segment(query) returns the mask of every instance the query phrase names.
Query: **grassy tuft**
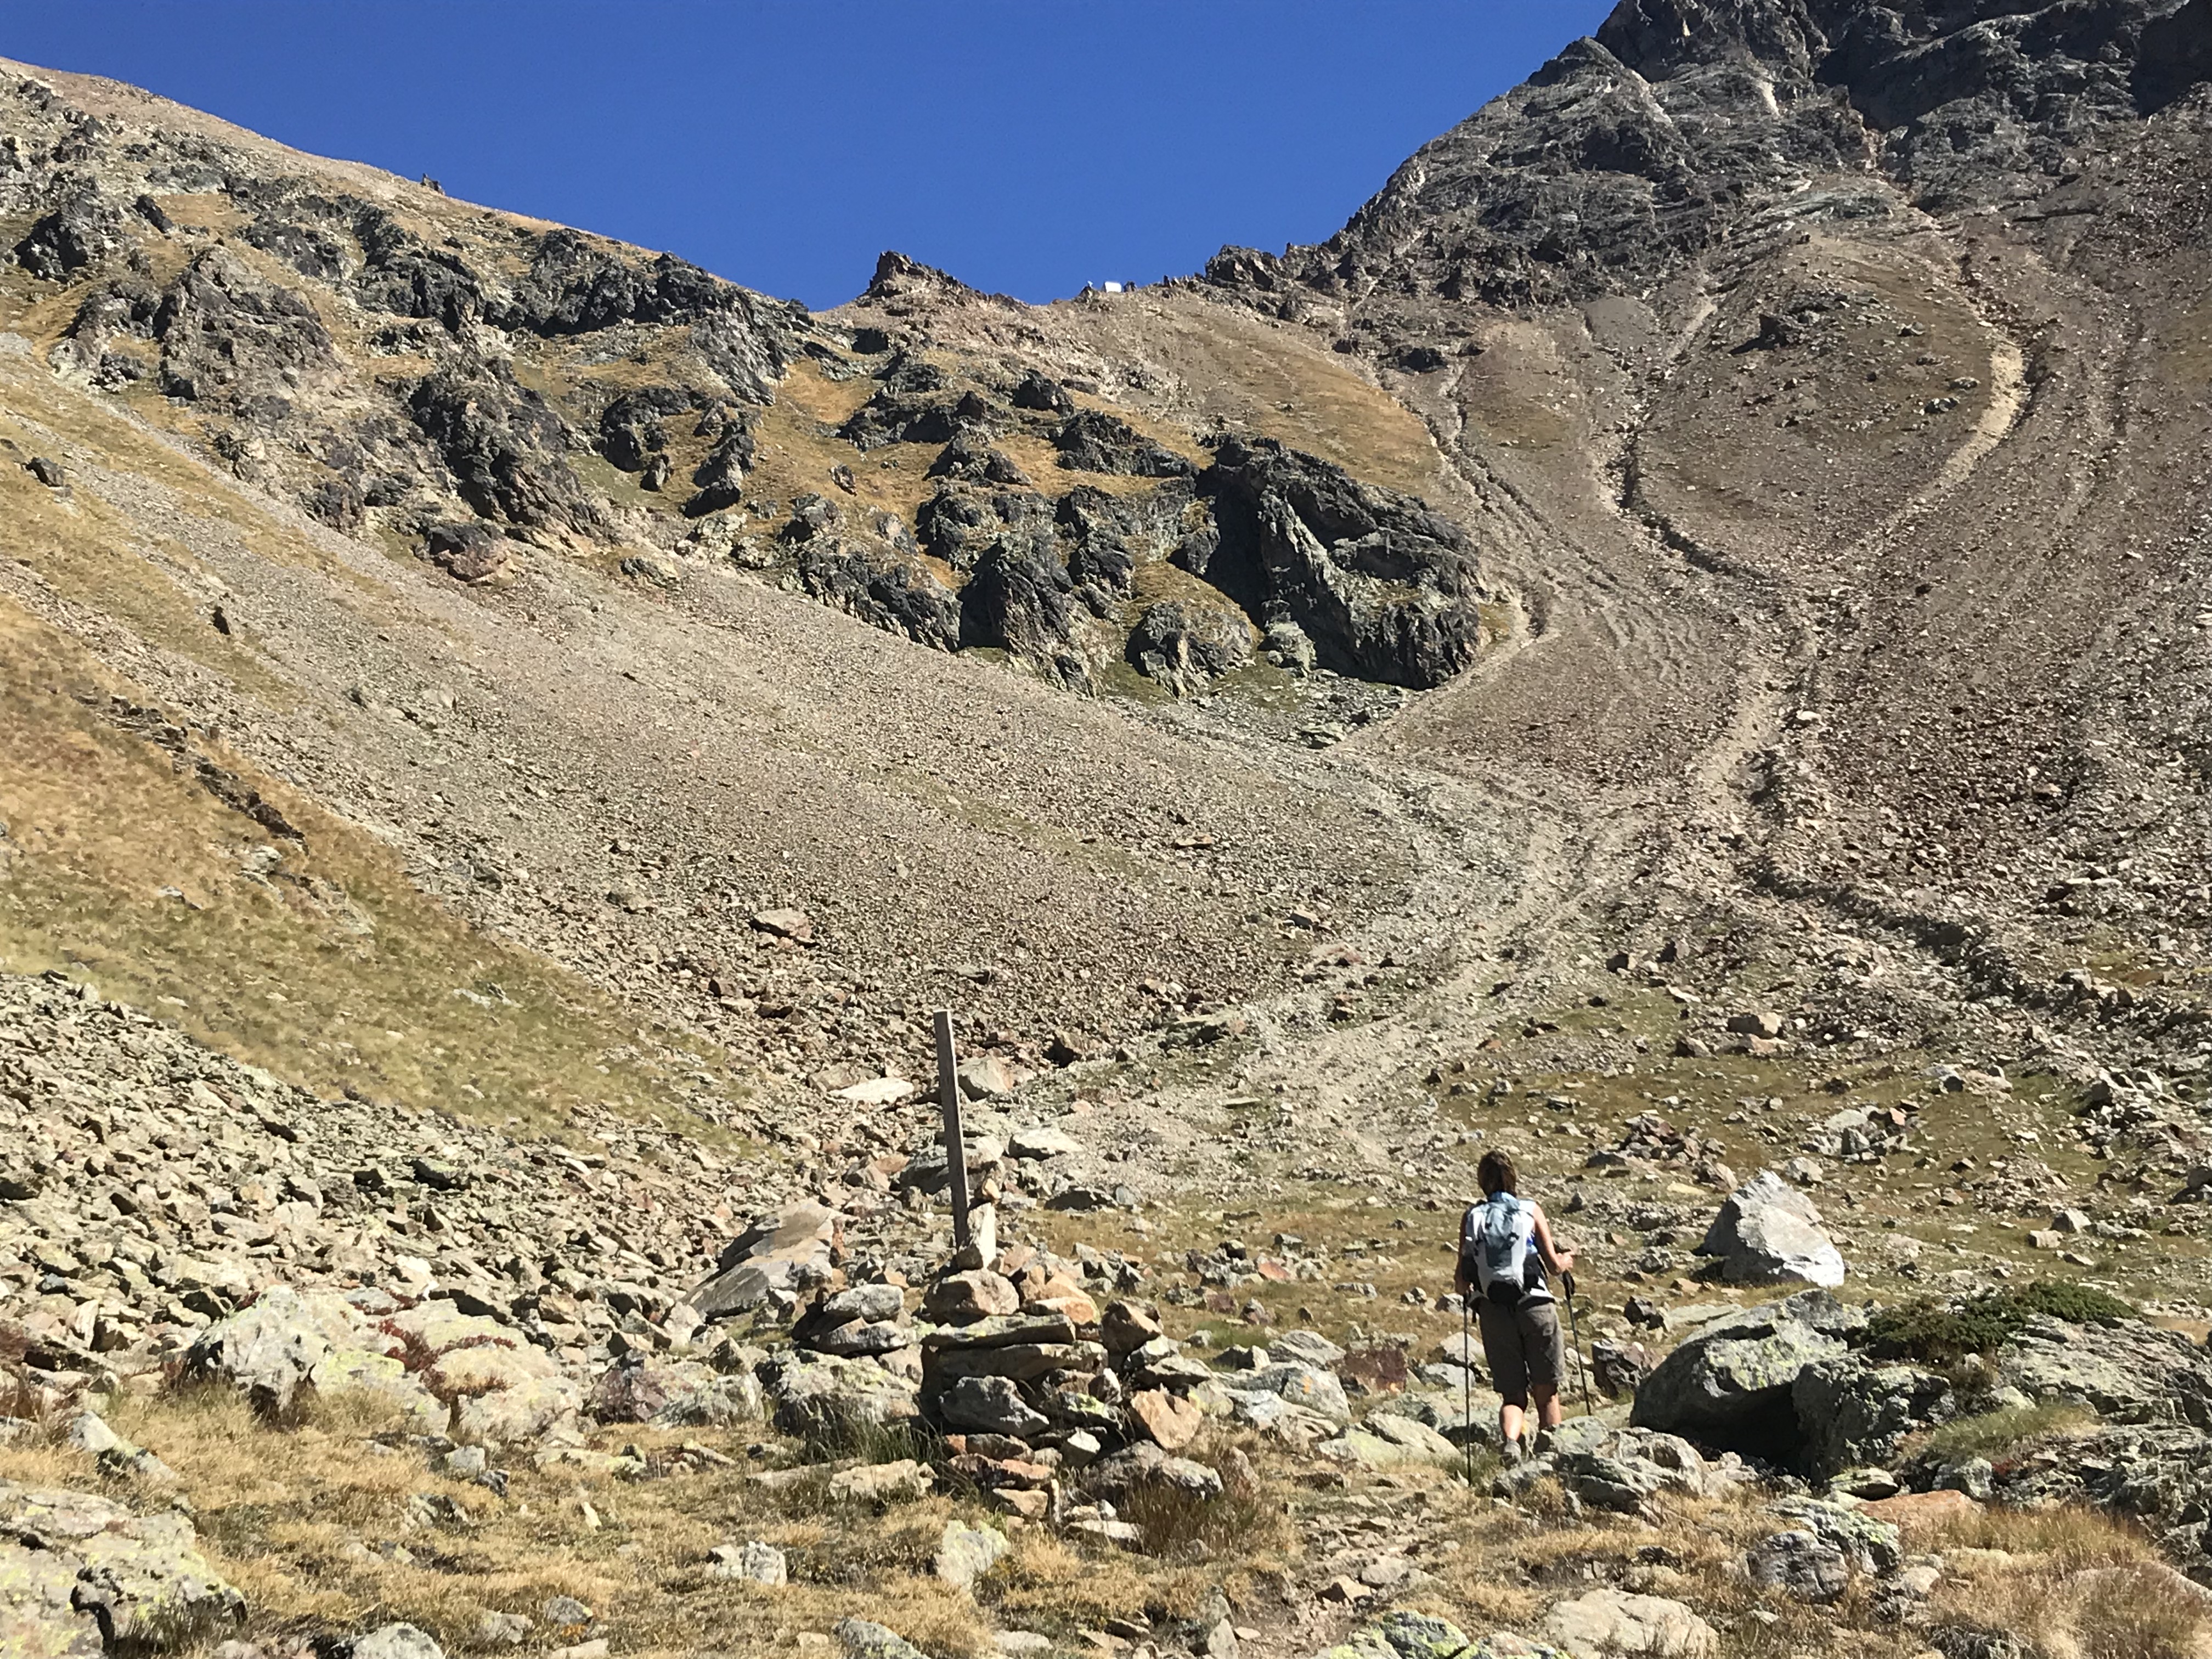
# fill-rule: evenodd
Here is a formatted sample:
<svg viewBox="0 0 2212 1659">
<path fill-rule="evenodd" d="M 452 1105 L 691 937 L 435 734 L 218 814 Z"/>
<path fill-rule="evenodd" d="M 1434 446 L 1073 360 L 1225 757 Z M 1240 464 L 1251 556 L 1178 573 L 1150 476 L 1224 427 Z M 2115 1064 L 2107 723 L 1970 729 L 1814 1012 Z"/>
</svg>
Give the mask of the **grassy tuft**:
<svg viewBox="0 0 2212 1659">
<path fill-rule="evenodd" d="M 1948 1462 L 1978 1457 L 1996 1461 L 2033 1440 L 2094 1426 L 2097 1420 L 2095 1413 L 2072 1403 L 2054 1401 L 1959 1418 L 1938 1428 L 1929 1437 L 1928 1451 Z"/>
</svg>

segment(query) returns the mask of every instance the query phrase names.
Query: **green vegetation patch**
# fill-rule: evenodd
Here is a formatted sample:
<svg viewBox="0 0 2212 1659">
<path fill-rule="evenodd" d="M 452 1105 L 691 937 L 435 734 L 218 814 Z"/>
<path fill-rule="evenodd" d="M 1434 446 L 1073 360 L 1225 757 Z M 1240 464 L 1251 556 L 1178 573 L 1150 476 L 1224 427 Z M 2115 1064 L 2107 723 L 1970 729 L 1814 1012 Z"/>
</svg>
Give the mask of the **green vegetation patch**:
<svg viewBox="0 0 2212 1659">
<path fill-rule="evenodd" d="M 1950 1364 L 1968 1354 L 1986 1354 L 2001 1348 L 2036 1317 L 2052 1317 L 2072 1324 L 2111 1324 L 2140 1316 L 2130 1304 L 2109 1294 L 2068 1281 L 2039 1280 L 2024 1286 L 1986 1292 L 1961 1302 L 1947 1303 L 1924 1298 L 1877 1311 L 1871 1319 L 1868 1333 L 1869 1350 L 1879 1358 L 1908 1358 L 1935 1365 Z"/>
</svg>

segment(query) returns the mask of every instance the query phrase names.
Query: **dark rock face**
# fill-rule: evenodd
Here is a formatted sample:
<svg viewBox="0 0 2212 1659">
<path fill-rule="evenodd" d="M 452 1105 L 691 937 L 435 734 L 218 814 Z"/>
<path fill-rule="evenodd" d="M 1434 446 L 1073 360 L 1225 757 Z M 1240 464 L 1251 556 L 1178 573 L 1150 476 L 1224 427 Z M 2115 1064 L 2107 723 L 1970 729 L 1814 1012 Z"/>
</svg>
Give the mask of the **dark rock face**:
<svg viewBox="0 0 2212 1659">
<path fill-rule="evenodd" d="M 880 547 L 869 547 L 832 535 L 809 538 L 799 554 L 797 571 L 808 594 L 876 627 L 902 635 L 918 643 L 946 652 L 957 649 L 961 642 L 962 607 L 960 599 L 918 561 Z"/>
<path fill-rule="evenodd" d="M 420 382 L 409 399 L 410 412 L 424 435 L 435 446 L 463 496 L 477 513 L 531 528 L 562 528 L 593 535 L 605 529 L 605 514 L 584 489 L 565 458 L 568 444 L 564 425 L 534 392 L 507 381 L 447 369 Z"/>
<path fill-rule="evenodd" d="M 1205 563 L 1218 539 L 1211 513 L 1189 482 L 1177 478 L 1140 495 L 1115 495 L 1091 485 L 1080 485 L 1061 498 L 1054 515 L 1059 532 L 1068 543 L 1067 563 L 1073 580 L 1096 613 L 1103 616 L 1109 603 L 1130 595 L 1136 564 L 1147 560 L 1169 560 L 1188 568 Z"/>
<path fill-rule="evenodd" d="M 690 392 L 674 386 L 651 386 L 625 393 L 611 401 L 600 415 L 599 447 L 611 464 L 630 473 L 644 471 L 651 458 L 666 448 L 667 436 L 663 421 L 692 408 L 693 399 Z"/>
<path fill-rule="evenodd" d="M 286 372 L 335 370 L 337 362 L 331 338 L 311 307 L 297 295 L 266 283 L 234 256 L 217 247 L 198 257 L 163 297 L 150 327 L 161 343 L 161 380 L 167 395 L 198 401 L 222 399 L 257 416 L 264 425 L 290 413 Z"/>
<path fill-rule="evenodd" d="M 380 209 L 363 205 L 355 218 L 354 229 L 363 255 L 363 267 L 355 284 L 357 295 L 364 307 L 402 316 L 436 321 L 450 332 L 459 332 L 467 323 L 484 316 L 487 307 L 483 285 L 471 268 L 454 253 L 429 246 Z"/>
<path fill-rule="evenodd" d="M 838 434 L 865 452 L 894 442 L 944 444 L 965 436 L 982 447 L 1003 422 L 988 401 L 972 388 L 957 397 L 915 395 L 888 384 L 847 421 Z M 933 367 L 922 365 L 933 376 L 938 373 Z"/>
<path fill-rule="evenodd" d="M 35 221 L 13 250 L 16 262 L 33 276 L 50 282 L 66 281 L 73 272 L 102 261 L 118 252 L 126 243 L 123 214 L 88 181 L 76 181 L 60 204 Z"/>
<path fill-rule="evenodd" d="M 1015 544 L 1000 540 L 985 551 L 961 595 L 960 645 L 999 647 L 1027 662 L 1070 690 L 1090 690 L 1091 672 L 1073 643 L 1073 584 L 1066 567 L 1047 552 L 1027 550 Z"/>
<path fill-rule="evenodd" d="M 1015 409 L 1046 413 L 1066 415 L 1073 413 L 1074 406 L 1069 394 L 1058 382 L 1032 369 L 1014 389 L 1009 399 Z"/>
<path fill-rule="evenodd" d="M 1099 410 L 1084 410 L 1071 416 L 1054 430 L 1052 440 L 1060 452 L 1059 464 L 1062 468 L 1110 475 L 1165 477 L 1192 476 L 1197 471 L 1188 459 L 1142 437 L 1125 422 Z"/>
<path fill-rule="evenodd" d="M 683 506 L 685 516 L 696 518 L 733 506 L 739 501 L 744 477 L 756 459 L 756 447 L 749 421 L 732 420 L 726 424 L 717 443 L 691 476 L 697 491 Z"/>
<path fill-rule="evenodd" d="M 1049 498 L 1029 490 L 1006 489 L 989 493 L 946 484 L 925 501 L 916 514 L 916 531 L 923 547 L 958 572 L 975 570 L 986 553 L 995 546 L 1007 546 L 1025 557 L 1048 556 L 1054 540 L 1054 505 Z"/>
<path fill-rule="evenodd" d="M 281 218 L 266 216 L 258 219 L 241 234 L 244 240 L 287 264 L 304 276 L 323 281 L 335 280 L 343 274 L 343 251 L 333 238 L 317 228 Z"/>
<path fill-rule="evenodd" d="M 1212 502 L 1219 532 L 1217 546 L 1186 550 L 1184 566 L 1237 599 L 1261 622 L 1293 621 L 1312 639 L 1322 663 L 1376 680 L 1419 688 L 1438 684 L 1472 662 L 1479 647 L 1478 581 L 1474 552 L 1463 531 L 1414 498 L 1362 484 L 1337 466 L 1264 439 L 1250 444 L 1231 439 L 1222 445 L 1198 488 Z"/>
<path fill-rule="evenodd" d="M 927 476 L 986 485 L 1029 485 L 1032 480 L 1009 458 L 972 433 L 962 432 L 947 445 L 928 468 Z"/>
<path fill-rule="evenodd" d="M 1242 613 L 1225 605 L 1203 608 L 1177 601 L 1158 601 L 1147 606 L 1128 638 L 1126 652 L 1129 663 L 1150 678 L 1182 696 L 1202 690 L 1212 680 L 1251 660 L 1253 628 Z"/>
</svg>

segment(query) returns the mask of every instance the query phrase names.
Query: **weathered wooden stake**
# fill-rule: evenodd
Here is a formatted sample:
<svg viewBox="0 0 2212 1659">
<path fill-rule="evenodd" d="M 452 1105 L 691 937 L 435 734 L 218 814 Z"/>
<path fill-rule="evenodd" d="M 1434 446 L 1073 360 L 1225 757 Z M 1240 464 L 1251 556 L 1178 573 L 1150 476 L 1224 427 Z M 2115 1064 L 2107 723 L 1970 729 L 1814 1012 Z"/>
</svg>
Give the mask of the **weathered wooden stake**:
<svg viewBox="0 0 2212 1659">
<path fill-rule="evenodd" d="M 946 1151 L 956 1249 L 964 1249 L 970 1242 L 968 1185 L 957 1057 L 951 1011 L 943 1009 L 935 1015 L 935 1031 L 944 1138 Z"/>
</svg>

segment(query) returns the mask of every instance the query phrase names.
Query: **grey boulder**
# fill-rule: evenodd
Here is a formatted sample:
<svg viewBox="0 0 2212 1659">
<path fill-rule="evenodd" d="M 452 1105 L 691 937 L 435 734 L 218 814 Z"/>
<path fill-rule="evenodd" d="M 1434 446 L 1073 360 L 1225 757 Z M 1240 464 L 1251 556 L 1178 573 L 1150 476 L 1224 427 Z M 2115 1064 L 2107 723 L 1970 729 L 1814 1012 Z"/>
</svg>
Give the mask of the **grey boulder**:
<svg viewBox="0 0 2212 1659">
<path fill-rule="evenodd" d="M 1703 1445 L 1780 1462 L 1793 1462 L 1802 1453 L 1795 1397 L 1797 1378 L 1808 1365 L 1845 1356 L 1846 1336 L 1863 1328 L 1867 1316 L 1822 1291 L 1809 1291 L 1778 1302 L 1723 1315 L 1697 1328 L 1656 1367 L 1638 1389 L 1631 1415 L 1631 1425 L 1675 1434 Z"/>
<path fill-rule="evenodd" d="M 1735 1190 L 1724 1204 L 1696 1253 L 1720 1258 L 1724 1282 L 1762 1285 L 1797 1281 L 1830 1289 L 1843 1283 L 1846 1268 L 1839 1251 L 1823 1229 L 1820 1213 L 1805 1194 L 1788 1184 L 1778 1172 L 1767 1170 Z"/>
</svg>

